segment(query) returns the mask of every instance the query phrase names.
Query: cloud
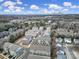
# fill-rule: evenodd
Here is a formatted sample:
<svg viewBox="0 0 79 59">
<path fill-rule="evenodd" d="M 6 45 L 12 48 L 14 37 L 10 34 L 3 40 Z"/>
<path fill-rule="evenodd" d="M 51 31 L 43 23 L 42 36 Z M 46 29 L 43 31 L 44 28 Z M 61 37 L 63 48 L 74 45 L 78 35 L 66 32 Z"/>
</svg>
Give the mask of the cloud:
<svg viewBox="0 0 79 59">
<path fill-rule="evenodd" d="M 2 4 L 2 5 L 6 7 L 9 6 L 16 5 L 16 3 L 11 1 L 7 1 Z"/>
<path fill-rule="evenodd" d="M 15 11 L 15 12 L 19 13 L 17 12 L 21 12 L 23 11 L 19 8 L 18 7 Z"/>
<path fill-rule="evenodd" d="M 17 7 L 16 5 L 15 9 L 26 9 L 23 7 Z"/>
<path fill-rule="evenodd" d="M 30 9 L 34 10 L 38 10 L 40 8 L 36 5 L 32 5 L 31 4 Z"/>
<path fill-rule="evenodd" d="M 19 13 L 23 11 L 24 7 L 20 7 L 14 6 L 9 6 L 8 9 L 5 9 L 4 12 L 9 13 Z"/>
<path fill-rule="evenodd" d="M 21 4 L 19 5 L 23 4 L 23 3 L 19 1 L 19 2 L 16 3 L 19 4 Z"/>
<path fill-rule="evenodd" d="M 23 11 L 24 7 L 17 7 L 16 5 L 14 12 L 17 12 L 18 13 Z"/>
<path fill-rule="evenodd" d="M 41 13 L 48 14 L 50 12 L 46 9 L 44 9 L 40 11 Z"/>
<path fill-rule="evenodd" d="M 79 8 L 79 5 L 74 5 L 72 6 L 70 7 L 72 8 Z"/>
<path fill-rule="evenodd" d="M 4 10 L 5 13 L 21 13 L 22 11 L 22 9 L 18 8 L 17 8 L 13 10 L 7 9 Z"/>
<path fill-rule="evenodd" d="M 72 8 L 79 8 L 79 5 L 72 5 L 72 3 L 70 2 L 64 2 L 64 6 L 66 6 Z"/>
<path fill-rule="evenodd" d="M 16 5 L 15 10 L 15 12 L 21 12 L 26 8 L 22 7 L 17 7 Z"/>
<path fill-rule="evenodd" d="M 8 7 L 9 10 L 14 10 L 15 8 L 15 6 L 13 5 L 9 6 Z"/>
<path fill-rule="evenodd" d="M 51 14 L 55 11 L 53 10 L 43 9 L 39 11 L 41 12 L 39 13 L 44 14 Z"/>
<path fill-rule="evenodd" d="M 49 4 L 44 4 L 46 6 Z"/>
<path fill-rule="evenodd" d="M 60 6 L 55 4 L 49 4 L 48 7 L 50 9 L 61 9 L 64 8 Z"/>
<path fill-rule="evenodd" d="M 4 10 L 4 13 L 10 13 L 10 10 L 6 9 L 8 10 Z"/>
<path fill-rule="evenodd" d="M 18 2 L 20 2 L 20 0 L 15 0 Z"/>
<path fill-rule="evenodd" d="M 66 6 L 72 6 L 72 3 L 70 2 L 64 2 L 63 5 Z"/>
<path fill-rule="evenodd" d="M 25 9 L 23 6 L 21 9 Z"/>
<path fill-rule="evenodd" d="M 77 8 L 77 6 L 75 5 L 73 6 L 70 7 L 72 8 Z"/>
<path fill-rule="evenodd" d="M 19 4 L 23 4 L 20 0 L 16 0 L 16 3 Z"/>
<path fill-rule="evenodd" d="M 5 8 L 4 12 L 12 12 L 16 13 L 17 11 L 17 13 L 22 12 L 22 9 L 23 11 L 24 7 L 20 6 L 17 5 L 17 2 L 7 1 L 6 1 L 2 4 L 3 6 L 9 8 L 6 10 Z M 21 4 L 20 2 L 19 4 Z M 19 1 L 18 0 L 18 2 L 19 2 Z"/>
<path fill-rule="evenodd" d="M 70 10 L 68 9 L 63 9 L 64 12 Z"/>
<path fill-rule="evenodd" d="M 3 2 L 5 0 L 0 0 L 0 2 Z"/>
</svg>

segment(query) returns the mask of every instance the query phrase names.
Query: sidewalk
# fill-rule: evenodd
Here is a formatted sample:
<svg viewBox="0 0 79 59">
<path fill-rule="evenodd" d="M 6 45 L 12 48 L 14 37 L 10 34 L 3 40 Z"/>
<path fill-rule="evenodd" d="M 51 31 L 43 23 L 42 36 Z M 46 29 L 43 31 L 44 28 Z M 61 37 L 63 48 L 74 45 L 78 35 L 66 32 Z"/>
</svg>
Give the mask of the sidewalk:
<svg viewBox="0 0 79 59">
<path fill-rule="evenodd" d="M 74 55 L 76 58 L 77 59 L 79 59 L 79 53 L 75 51 L 72 51 Z"/>
<path fill-rule="evenodd" d="M 69 50 L 67 46 L 66 45 L 64 49 L 67 57 L 67 59 L 73 59 L 72 55 L 71 55 Z"/>
</svg>

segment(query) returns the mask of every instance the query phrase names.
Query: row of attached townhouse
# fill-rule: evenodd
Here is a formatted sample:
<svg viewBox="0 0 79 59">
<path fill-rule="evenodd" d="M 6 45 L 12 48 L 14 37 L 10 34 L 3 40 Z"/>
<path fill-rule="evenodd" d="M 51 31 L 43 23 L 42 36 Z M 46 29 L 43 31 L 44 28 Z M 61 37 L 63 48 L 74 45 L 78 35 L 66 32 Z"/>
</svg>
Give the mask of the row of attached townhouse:
<svg viewBox="0 0 79 59">
<path fill-rule="evenodd" d="M 24 58 L 26 54 L 26 57 L 28 54 L 26 50 L 20 46 L 18 45 L 7 42 L 3 45 L 4 52 L 7 53 L 7 54 L 12 56 L 11 59 L 26 59 Z M 26 58 L 27 59 L 27 56 Z"/>
<path fill-rule="evenodd" d="M 36 37 L 32 42 L 32 44 L 30 48 L 30 53 L 28 57 L 28 59 L 50 59 L 50 40 L 51 40 L 50 36 L 49 27 L 47 30 L 41 31 L 40 32 L 41 34 Z"/>
</svg>

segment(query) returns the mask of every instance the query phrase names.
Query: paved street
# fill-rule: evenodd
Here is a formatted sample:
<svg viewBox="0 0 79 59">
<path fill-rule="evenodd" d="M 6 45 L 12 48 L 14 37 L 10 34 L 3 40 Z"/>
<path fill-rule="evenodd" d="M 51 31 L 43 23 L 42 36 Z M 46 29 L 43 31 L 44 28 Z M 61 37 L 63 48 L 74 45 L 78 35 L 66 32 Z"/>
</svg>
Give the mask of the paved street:
<svg viewBox="0 0 79 59">
<path fill-rule="evenodd" d="M 24 36 L 20 38 L 15 42 L 15 43 L 25 48 L 30 48 L 32 42 L 28 45 L 22 45 L 22 40 L 27 38 Z"/>
<path fill-rule="evenodd" d="M 42 56 L 30 54 L 28 57 L 28 59 L 50 59 L 50 57 Z"/>
</svg>

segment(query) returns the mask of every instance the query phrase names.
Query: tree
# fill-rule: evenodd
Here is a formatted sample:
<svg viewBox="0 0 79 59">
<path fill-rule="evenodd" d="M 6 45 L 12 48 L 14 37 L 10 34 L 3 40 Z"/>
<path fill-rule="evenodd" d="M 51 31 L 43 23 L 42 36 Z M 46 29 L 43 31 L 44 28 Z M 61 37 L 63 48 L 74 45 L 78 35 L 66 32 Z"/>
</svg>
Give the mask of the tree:
<svg viewBox="0 0 79 59">
<path fill-rule="evenodd" d="M 66 42 L 64 40 L 64 35 L 61 36 L 62 40 L 62 43 Z"/>
<path fill-rule="evenodd" d="M 10 38 L 9 42 L 13 43 L 19 38 L 25 35 L 25 30 L 23 29 L 18 29 L 18 30 L 14 32 L 10 35 Z"/>
<path fill-rule="evenodd" d="M 45 22 L 40 21 L 40 26 L 45 26 L 46 25 Z"/>
<path fill-rule="evenodd" d="M 43 27 L 43 30 L 46 30 L 46 27 Z"/>
<path fill-rule="evenodd" d="M 14 35 L 10 35 L 10 40 L 9 41 L 10 43 L 14 43 L 15 41 L 15 36 Z"/>
<path fill-rule="evenodd" d="M 28 27 L 29 26 L 28 23 L 24 23 L 25 27 Z"/>
<path fill-rule="evenodd" d="M 54 31 L 50 33 L 52 34 L 50 35 L 51 39 L 51 59 L 55 59 L 57 57 L 56 52 L 56 43 L 55 39 L 56 39 L 55 33 L 57 32 Z"/>
<path fill-rule="evenodd" d="M 0 53 L 4 52 L 3 51 L 2 47 L 1 49 L 0 47 Z"/>
<path fill-rule="evenodd" d="M 71 38 L 71 43 L 74 43 L 74 37 Z"/>
</svg>

